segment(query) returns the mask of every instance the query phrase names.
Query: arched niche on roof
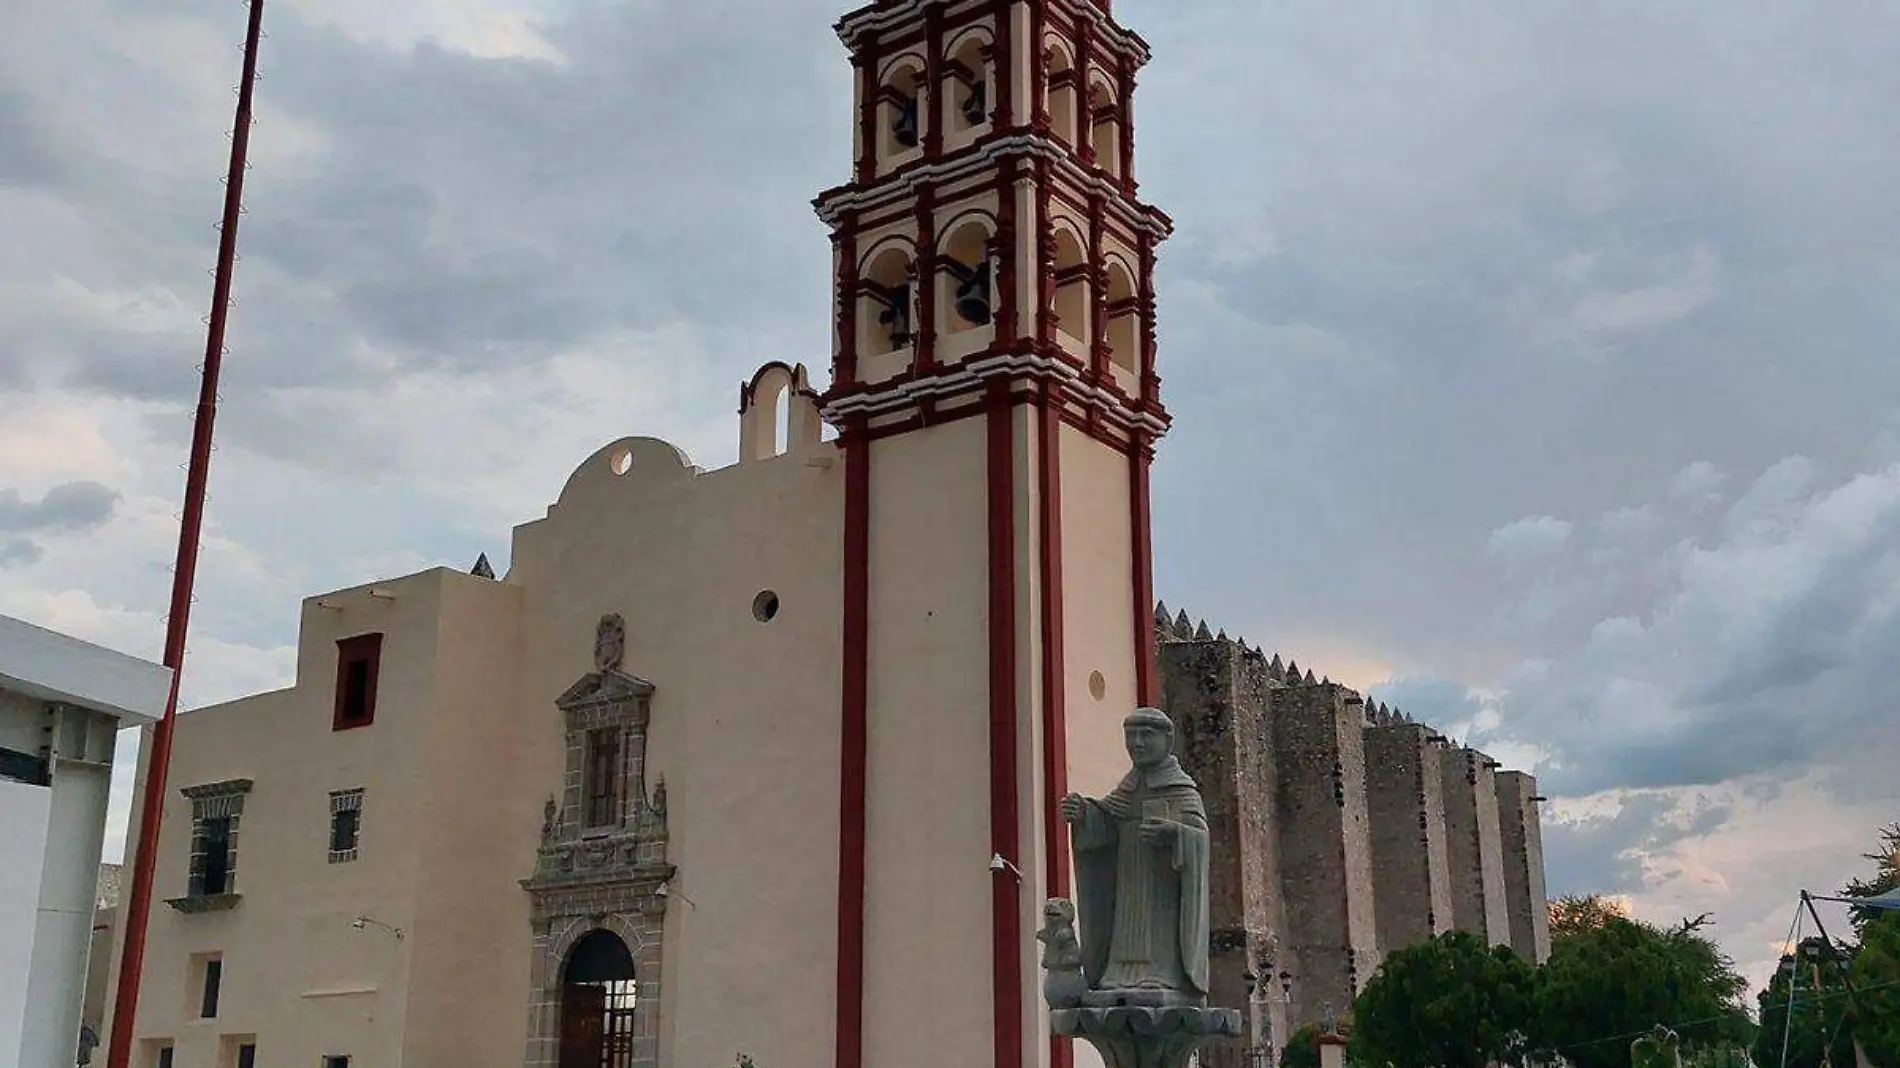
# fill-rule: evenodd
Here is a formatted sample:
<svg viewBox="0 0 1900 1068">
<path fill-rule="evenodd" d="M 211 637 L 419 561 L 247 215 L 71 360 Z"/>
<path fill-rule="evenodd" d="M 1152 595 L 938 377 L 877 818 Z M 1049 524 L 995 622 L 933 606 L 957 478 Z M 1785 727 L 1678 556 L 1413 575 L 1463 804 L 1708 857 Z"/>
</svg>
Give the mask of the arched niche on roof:
<svg viewBox="0 0 1900 1068">
<path fill-rule="evenodd" d="M 821 442 L 822 428 L 817 393 L 811 388 L 804 365 L 793 366 L 777 361 L 765 365 L 741 389 L 740 416 L 740 459 L 742 463 L 757 461 L 804 450 Z"/>
</svg>

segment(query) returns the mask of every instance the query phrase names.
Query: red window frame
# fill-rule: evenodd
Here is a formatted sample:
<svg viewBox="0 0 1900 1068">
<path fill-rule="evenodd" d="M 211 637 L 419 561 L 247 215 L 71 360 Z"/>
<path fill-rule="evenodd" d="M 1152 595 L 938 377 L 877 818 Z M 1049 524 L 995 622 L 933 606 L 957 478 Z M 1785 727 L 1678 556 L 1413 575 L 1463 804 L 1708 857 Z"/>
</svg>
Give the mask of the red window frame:
<svg viewBox="0 0 1900 1068">
<path fill-rule="evenodd" d="M 373 633 L 340 640 L 338 644 L 338 658 L 333 717 L 333 732 L 369 727 L 375 719 L 383 634 Z M 360 714 L 351 715 L 350 682 L 352 670 L 360 666 L 363 670 L 364 688 Z"/>
</svg>

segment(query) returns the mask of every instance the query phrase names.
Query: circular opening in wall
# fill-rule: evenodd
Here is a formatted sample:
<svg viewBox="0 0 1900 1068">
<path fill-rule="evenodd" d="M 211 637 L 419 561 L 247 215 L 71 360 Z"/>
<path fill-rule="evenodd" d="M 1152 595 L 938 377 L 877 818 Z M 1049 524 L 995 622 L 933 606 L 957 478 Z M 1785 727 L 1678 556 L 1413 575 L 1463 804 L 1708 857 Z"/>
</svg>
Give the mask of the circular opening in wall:
<svg viewBox="0 0 1900 1068">
<path fill-rule="evenodd" d="M 780 609 L 780 598 L 775 592 L 768 590 L 760 593 L 755 597 L 752 608 L 753 614 L 756 620 L 762 623 L 768 623 L 775 619 Z"/>
<path fill-rule="evenodd" d="M 610 461 L 610 468 L 615 475 L 622 476 L 627 475 L 633 465 L 633 452 L 629 449 L 623 449 L 614 453 Z"/>
<path fill-rule="evenodd" d="M 1099 701 L 1105 697 L 1106 689 L 1106 680 L 1102 672 L 1096 671 L 1091 674 L 1088 681 L 1089 692 L 1093 698 Z"/>
</svg>

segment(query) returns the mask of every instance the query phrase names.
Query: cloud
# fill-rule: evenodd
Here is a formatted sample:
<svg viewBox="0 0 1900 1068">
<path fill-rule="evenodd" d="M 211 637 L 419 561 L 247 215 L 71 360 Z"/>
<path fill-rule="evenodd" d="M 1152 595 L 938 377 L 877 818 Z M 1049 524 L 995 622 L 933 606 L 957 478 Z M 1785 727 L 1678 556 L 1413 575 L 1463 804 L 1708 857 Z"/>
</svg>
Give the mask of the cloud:
<svg viewBox="0 0 1900 1068">
<path fill-rule="evenodd" d="M 1886 102 L 1900 96 L 1900 22 L 1744 0 L 1722 10 L 1544 5 L 1122 0 L 1116 14 L 1155 44 L 1138 99 L 1141 189 L 1179 223 L 1159 262 L 1161 373 L 1176 422 L 1155 469 L 1157 586 L 1166 598 L 1341 677 L 1389 678 L 1411 712 L 1464 724 L 1491 752 L 1533 762 L 1564 798 L 1705 790 L 1733 815 L 1724 830 L 1646 838 L 1643 794 L 1584 843 L 1570 872 L 1628 883 L 1639 911 L 1721 900 L 1726 933 L 1752 945 L 1773 897 L 1829 864 L 1770 845 L 1810 824 L 1900 803 L 1881 761 L 1878 656 L 1891 617 L 1885 505 L 1900 383 L 1888 306 L 1900 268 L 1900 155 Z M 505 548 L 508 524 L 536 515 L 593 447 L 626 433 L 663 433 L 714 466 L 733 458 L 732 390 L 766 359 L 828 362 L 829 247 L 808 198 L 849 176 L 851 70 L 831 32 L 836 0 L 719 0 L 704 4 L 289 0 L 270 9 L 188 685 L 195 700 L 274 678 L 304 594 Z M 60 484 L 93 481 L 122 495 L 101 525 L 28 534 L 0 585 L 0 609 L 156 653 L 197 385 L 242 13 L 224 0 L 26 4 L 0 46 L 0 469 L 26 506 Z"/>
<path fill-rule="evenodd" d="M 12 538 L 0 544 L 0 569 L 15 566 L 29 565 L 37 562 L 44 554 L 43 549 L 35 542 L 22 538 Z"/>
<path fill-rule="evenodd" d="M 1765 470 L 1721 518 L 1714 541 L 1681 541 L 1671 553 L 1666 589 L 1640 611 L 1600 619 L 1581 643 L 1515 671 L 1504 703 L 1519 733 L 1530 733 L 1553 749 L 1553 788 L 1586 793 L 1608 788 L 1715 784 L 1745 775 L 1810 767 L 1895 742 L 1881 739 L 1895 709 L 1880 698 L 1885 665 L 1900 638 L 1900 465 L 1819 488 L 1806 462 L 1782 461 Z M 1553 566 L 1583 570 L 1580 581 L 1601 582 L 1603 576 L 1586 570 L 1602 560 L 1574 559 Z"/>
<path fill-rule="evenodd" d="M 1558 552 L 1568 543 L 1575 526 L 1569 522 L 1548 516 L 1539 516 L 1517 520 L 1493 532 L 1488 542 L 1489 550 L 1504 560 L 1507 566 L 1515 569 L 1546 559 Z"/>
<path fill-rule="evenodd" d="M 68 482 L 50 488 L 37 501 L 29 501 L 14 489 L 0 490 L 0 535 L 14 535 L 0 540 L 0 568 L 28 566 L 40 562 L 45 551 L 39 540 L 24 535 L 70 534 L 98 528 L 110 520 L 121 498 L 117 492 L 97 482 Z"/>
</svg>

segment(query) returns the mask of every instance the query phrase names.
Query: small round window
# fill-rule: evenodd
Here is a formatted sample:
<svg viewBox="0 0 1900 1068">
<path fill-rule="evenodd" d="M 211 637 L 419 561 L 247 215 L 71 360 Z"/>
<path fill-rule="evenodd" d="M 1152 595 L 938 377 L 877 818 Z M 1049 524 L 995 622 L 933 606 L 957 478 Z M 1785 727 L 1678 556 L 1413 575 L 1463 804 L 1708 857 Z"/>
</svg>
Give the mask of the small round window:
<svg viewBox="0 0 1900 1068">
<path fill-rule="evenodd" d="M 755 597 L 752 608 L 753 614 L 756 620 L 762 623 L 768 623 L 774 620 L 780 611 L 780 598 L 774 591 L 767 590 L 760 593 Z"/>
</svg>

